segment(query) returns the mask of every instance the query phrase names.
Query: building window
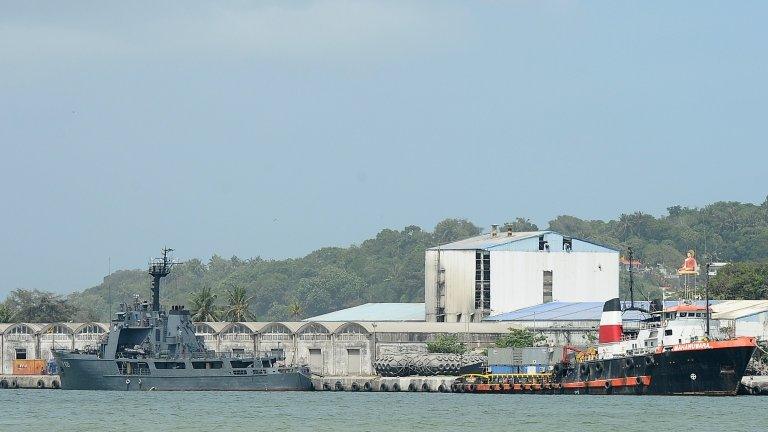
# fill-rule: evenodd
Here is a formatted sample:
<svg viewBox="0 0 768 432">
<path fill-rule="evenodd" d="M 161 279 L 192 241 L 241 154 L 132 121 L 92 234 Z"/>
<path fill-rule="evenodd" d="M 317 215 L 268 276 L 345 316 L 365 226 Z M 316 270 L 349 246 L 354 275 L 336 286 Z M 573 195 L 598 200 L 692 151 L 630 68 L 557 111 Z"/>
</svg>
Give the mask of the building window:
<svg viewBox="0 0 768 432">
<path fill-rule="evenodd" d="M 475 308 L 478 309 L 490 310 L 490 274 L 491 270 L 490 265 L 490 252 L 486 251 L 476 251 L 476 263 L 475 286 Z"/>
<path fill-rule="evenodd" d="M 15 348 L 15 359 L 19 360 L 23 360 L 27 359 L 27 354 L 26 349 L 21 348 L 17 348 L 16 350 Z"/>
<path fill-rule="evenodd" d="M 553 301 L 553 273 L 550 269 L 549 271 L 543 271 L 543 303 L 548 303 Z"/>
<path fill-rule="evenodd" d="M 563 237 L 563 250 L 567 252 L 571 252 L 572 250 L 572 246 L 573 246 L 571 237 Z"/>
</svg>

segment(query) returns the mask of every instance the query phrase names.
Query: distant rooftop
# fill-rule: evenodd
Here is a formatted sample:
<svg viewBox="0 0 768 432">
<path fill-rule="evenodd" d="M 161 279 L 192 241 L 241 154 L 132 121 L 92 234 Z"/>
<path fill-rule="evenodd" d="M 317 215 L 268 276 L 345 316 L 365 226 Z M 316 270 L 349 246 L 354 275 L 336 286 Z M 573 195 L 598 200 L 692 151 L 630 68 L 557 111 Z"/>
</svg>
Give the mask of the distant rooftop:
<svg viewBox="0 0 768 432">
<path fill-rule="evenodd" d="M 540 231 L 518 232 L 507 233 L 506 231 L 501 231 L 497 234 L 487 233 L 435 247 L 430 249 L 468 250 L 486 249 L 514 242 L 525 239 L 539 236 L 551 232 L 549 231 Z"/>
<path fill-rule="evenodd" d="M 600 321 L 604 302 L 568 302 L 554 301 L 488 317 L 484 321 Z M 768 311 L 768 301 L 736 300 L 725 301 L 721 300 L 711 300 L 710 304 L 713 319 L 738 319 Z M 621 318 L 626 321 L 638 321 L 646 317 L 643 313 L 636 311 L 625 311 Z M 651 303 L 647 301 L 635 301 L 635 306 L 648 310 Z M 664 301 L 664 309 L 678 305 L 679 301 Z M 691 302 L 700 307 L 705 306 L 705 301 L 699 300 Z M 622 301 L 623 309 L 629 306 L 629 301 Z"/>
<path fill-rule="evenodd" d="M 303 321 L 336 322 L 347 322 L 351 321 L 358 322 L 374 321 L 378 322 L 395 321 L 425 321 L 425 303 L 367 303 L 362 305 L 340 310 L 317 316 L 304 319 Z"/>
<path fill-rule="evenodd" d="M 574 237 L 564 236 L 556 232 L 547 230 L 541 231 L 511 232 L 504 230 L 499 230 L 496 234 L 492 233 L 485 233 L 480 235 L 430 248 L 427 250 L 538 250 L 539 245 L 537 238 L 544 236 L 547 240 L 551 242 L 555 239 L 567 238 L 572 240 L 574 248 L 578 242 L 581 246 L 575 250 L 584 251 L 617 252 L 617 250 L 605 245 Z M 553 244 L 553 251 L 561 250 L 559 246 Z"/>
</svg>

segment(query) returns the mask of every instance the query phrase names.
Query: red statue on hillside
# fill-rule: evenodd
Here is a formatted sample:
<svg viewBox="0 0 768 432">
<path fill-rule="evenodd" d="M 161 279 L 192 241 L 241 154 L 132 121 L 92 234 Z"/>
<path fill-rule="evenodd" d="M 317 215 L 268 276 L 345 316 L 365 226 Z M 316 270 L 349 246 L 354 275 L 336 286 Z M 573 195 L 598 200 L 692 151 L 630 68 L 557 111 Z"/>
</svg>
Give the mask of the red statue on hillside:
<svg viewBox="0 0 768 432">
<path fill-rule="evenodd" d="M 695 258 L 695 254 L 693 250 L 689 250 L 687 254 L 687 258 L 686 258 L 682 267 L 677 270 L 678 275 L 699 275 L 698 266 Z"/>
</svg>

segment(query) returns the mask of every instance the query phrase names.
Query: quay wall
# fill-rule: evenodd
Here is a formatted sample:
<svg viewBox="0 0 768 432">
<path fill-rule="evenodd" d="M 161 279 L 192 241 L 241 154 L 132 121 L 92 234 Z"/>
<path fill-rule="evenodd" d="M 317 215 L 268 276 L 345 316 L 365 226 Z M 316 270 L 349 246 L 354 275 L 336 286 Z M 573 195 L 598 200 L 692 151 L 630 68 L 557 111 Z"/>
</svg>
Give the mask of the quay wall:
<svg viewBox="0 0 768 432">
<path fill-rule="evenodd" d="M 442 335 L 455 335 L 471 350 L 478 351 L 494 346 L 496 340 L 508 333 L 510 328 L 533 327 L 547 338 L 547 342 L 557 347 L 567 344 L 586 345 L 595 334 L 597 322 L 586 325 L 574 325 L 570 323 L 557 327 L 545 328 L 539 322 L 528 326 L 504 322 L 459 323 L 386 322 L 206 322 L 196 324 L 196 333 L 209 349 L 228 354 L 242 354 L 261 353 L 279 350 L 283 352 L 288 364 L 308 364 L 315 375 L 346 376 L 375 375 L 373 362 L 382 355 L 427 352 L 427 343 Z M 103 323 L 59 323 L 49 324 L 14 323 L 0 325 L 0 374 L 12 374 L 14 360 L 22 358 L 52 360 L 51 351 L 55 349 L 81 349 L 98 346 L 100 340 L 106 337 L 109 327 Z"/>
</svg>

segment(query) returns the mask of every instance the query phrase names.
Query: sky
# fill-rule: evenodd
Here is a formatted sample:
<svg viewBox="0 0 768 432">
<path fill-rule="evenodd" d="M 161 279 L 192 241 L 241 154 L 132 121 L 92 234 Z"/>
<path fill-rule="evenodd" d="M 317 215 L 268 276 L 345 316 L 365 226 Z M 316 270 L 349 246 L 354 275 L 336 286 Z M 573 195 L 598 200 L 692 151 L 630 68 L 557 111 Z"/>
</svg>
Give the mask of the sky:
<svg viewBox="0 0 768 432">
<path fill-rule="evenodd" d="M 346 246 L 374 236 L 381 229 L 418 225 L 428 229 L 447 217 L 464 217 L 483 227 L 526 216 L 543 227 L 559 214 L 606 220 L 637 209 L 661 216 L 670 205 L 703 206 L 720 199 L 760 203 L 766 199 L 766 104 L 768 100 L 768 2 L 754 2 L 398 1 L 45 2 L 0 1 L 0 299 L 17 287 L 67 293 L 97 285 L 110 269 L 141 268 L 166 245 L 175 248 L 178 259 L 224 257 L 296 258 L 324 246 Z"/>
</svg>

